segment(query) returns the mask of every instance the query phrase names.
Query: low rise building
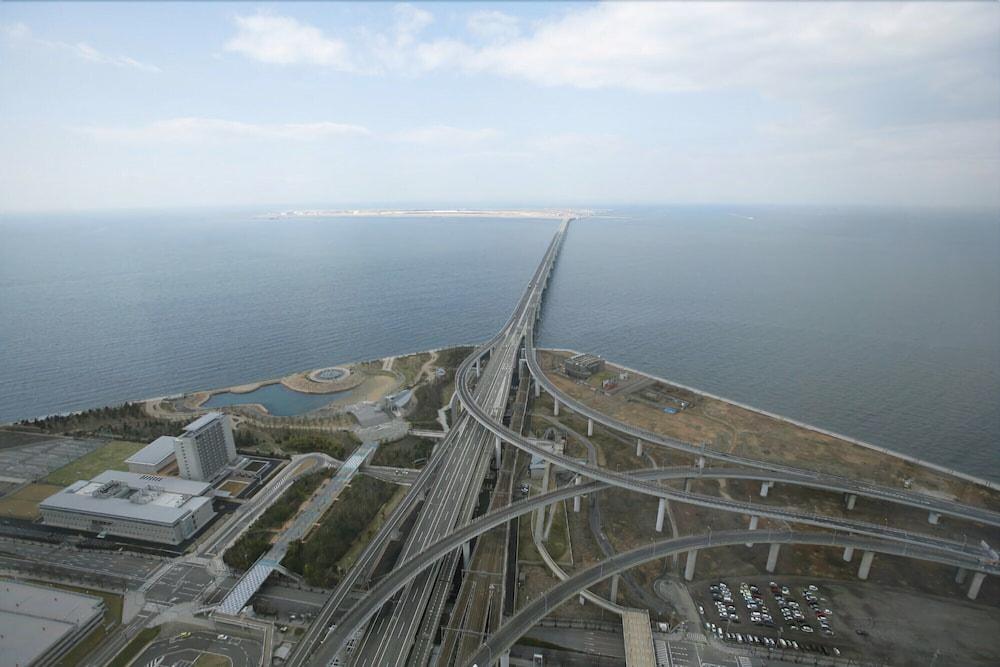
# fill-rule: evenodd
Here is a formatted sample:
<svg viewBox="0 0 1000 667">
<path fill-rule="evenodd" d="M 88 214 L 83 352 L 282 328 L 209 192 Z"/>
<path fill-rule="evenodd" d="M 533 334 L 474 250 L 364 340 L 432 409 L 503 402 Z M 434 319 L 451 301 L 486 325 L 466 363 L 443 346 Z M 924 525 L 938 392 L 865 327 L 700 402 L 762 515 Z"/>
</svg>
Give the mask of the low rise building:
<svg viewBox="0 0 1000 667">
<path fill-rule="evenodd" d="M 20 667 L 41 667 L 55 664 L 82 639 L 100 625 L 106 606 L 102 598 L 70 592 L 65 590 L 0 578 L 0 663 Z"/>
<path fill-rule="evenodd" d="M 130 472 L 145 474 L 158 474 L 176 460 L 175 446 L 176 437 L 168 436 L 161 436 L 125 460 Z"/>
<path fill-rule="evenodd" d="M 601 357 L 591 354 L 578 354 L 564 360 L 564 371 L 571 377 L 581 379 L 585 379 L 604 368 L 604 361 Z"/>
<path fill-rule="evenodd" d="M 80 480 L 39 503 L 39 508 L 44 524 L 159 543 L 180 544 L 200 531 L 215 515 L 211 497 L 206 496 L 212 487 L 206 483 L 170 477 L 119 471 L 105 471 L 92 480 Z"/>
</svg>

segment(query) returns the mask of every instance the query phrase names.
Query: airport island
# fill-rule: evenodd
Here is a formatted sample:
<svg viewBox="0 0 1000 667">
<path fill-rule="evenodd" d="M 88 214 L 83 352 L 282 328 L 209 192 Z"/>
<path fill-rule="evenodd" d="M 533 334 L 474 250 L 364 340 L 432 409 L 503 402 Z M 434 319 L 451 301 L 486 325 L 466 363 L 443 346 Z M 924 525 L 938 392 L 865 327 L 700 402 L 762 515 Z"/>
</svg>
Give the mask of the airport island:
<svg viewBox="0 0 1000 667">
<path fill-rule="evenodd" d="M 199 391 L 4 425 L 0 431 L 0 499 L 5 593 L 0 608 L 29 640 L 0 639 L 0 654 L 17 652 L 19 664 L 142 664 L 194 648 L 222 656 L 232 664 L 377 665 L 607 664 L 628 665 L 934 664 L 991 665 L 1000 661 L 997 643 L 984 640 L 1000 622 L 998 484 L 781 417 L 581 351 L 537 348 L 534 340 L 563 240 L 579 212 L 551 212 L 563 220 L 506 323 L 490 341 L 367 361 L 329 360 L 331 365 L 240 386 Z M 296 211 L 277 217 L 322 216 L 330 212 Z"/>
</svg>

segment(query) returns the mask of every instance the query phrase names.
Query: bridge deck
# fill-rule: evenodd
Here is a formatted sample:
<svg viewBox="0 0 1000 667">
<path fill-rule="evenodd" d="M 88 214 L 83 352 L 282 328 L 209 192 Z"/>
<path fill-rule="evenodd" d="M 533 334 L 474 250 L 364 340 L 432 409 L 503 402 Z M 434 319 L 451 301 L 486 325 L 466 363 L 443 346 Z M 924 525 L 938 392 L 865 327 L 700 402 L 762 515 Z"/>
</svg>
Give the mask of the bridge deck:
<svg viewBox="0 0 1000 667">
<path fill-rule="evenodd" d="M 626 663 L 627 667 L 656 667 L 653 641 L 648 610 L 629 608 L 621 614 L 623 629 Z"/>
</svg>

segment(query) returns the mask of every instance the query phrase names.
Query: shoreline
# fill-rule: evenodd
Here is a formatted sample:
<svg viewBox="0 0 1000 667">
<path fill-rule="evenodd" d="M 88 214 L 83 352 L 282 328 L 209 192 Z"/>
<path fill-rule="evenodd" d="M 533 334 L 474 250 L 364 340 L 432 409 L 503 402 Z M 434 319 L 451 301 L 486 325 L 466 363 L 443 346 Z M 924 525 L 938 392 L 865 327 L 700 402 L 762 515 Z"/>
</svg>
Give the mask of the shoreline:
<svg viewBox="0 0 1000 667">
<path fill-rule="evenodd" d="M 878 445 L 850 436 L 760 408 L 628 366 L 606 358 L 609 363 L 620 368 L 699 395 L 726 403 L 763 416 L 830 437 L 836 438 L 881 454 L 963 480 L 991 490 L 1000 490 L 1000 481 L 994 481 Z M 194 397 L 205 396 L 197 403 L 198 407 L 216 393 L 249 393 L 261 387 L 282 382 L 284 378 L 309 373 L 329 366 L 324 366 L 279 377 L 213 390 L 200 390 L 163 395 L 140 399 L 123 400 L 121 404 L 145 404 L 190 396 Z M 480 343 L 461 343 L 424 350 L 417 350 L 370 359 L 334 364 L 340 366 L 353 366 L 358 364 L 379 361 L 389 357 L 401 357 L 424 353 L 431 353 L 461 347 L 476 347 Z M 0 427 L 15 427 L 21 421 L 79 414 L 94 408 L 90 408 L 27 418 L 10 422 L 0 423 Z M 569 348 L 549 347 L 539 347 L 539 351 L 576 354 L 580 351 Z M 283 385 L 292 392 L 300 390 Z"/>
</svg>

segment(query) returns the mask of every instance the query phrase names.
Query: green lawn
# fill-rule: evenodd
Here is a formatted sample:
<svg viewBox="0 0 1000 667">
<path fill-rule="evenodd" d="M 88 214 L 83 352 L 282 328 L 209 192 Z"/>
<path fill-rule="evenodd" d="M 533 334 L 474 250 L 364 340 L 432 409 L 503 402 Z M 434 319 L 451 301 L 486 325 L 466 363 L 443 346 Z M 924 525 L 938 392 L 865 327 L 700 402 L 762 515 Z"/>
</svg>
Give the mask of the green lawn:
<svg viewBox="0 0 1000 667">
<path fill-rule="evenodd" d="M 49 483 L 65 486 L 82 479 L 88 480 L 106 470 L 127 470 L 127 466 L 124 461 L 146 445 L 127 441 L 111 441 L 101 447 L 58 469 L 49 474 L 44 480 Z"/>
</svg>

